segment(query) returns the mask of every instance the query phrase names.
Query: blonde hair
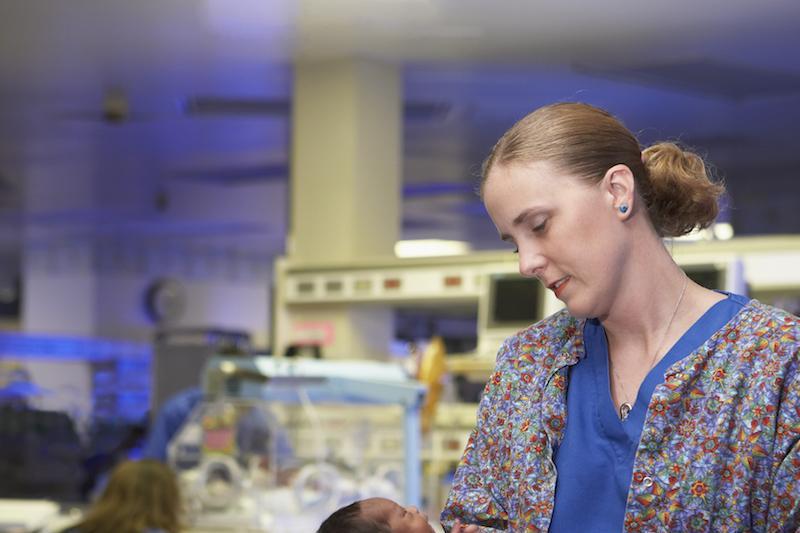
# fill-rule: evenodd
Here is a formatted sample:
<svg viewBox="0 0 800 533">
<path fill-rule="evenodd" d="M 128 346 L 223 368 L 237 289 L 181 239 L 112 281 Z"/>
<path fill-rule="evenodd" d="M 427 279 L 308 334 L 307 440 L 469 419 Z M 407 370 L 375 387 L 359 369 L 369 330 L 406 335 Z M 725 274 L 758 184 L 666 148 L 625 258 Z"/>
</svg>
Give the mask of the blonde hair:
<svg viewBox="0 0 800 533">
<path fill-rule="evenodd" d="M 561 171 L 595 183 L 600 182 L 609 168 L 619 164 L 626 165 L 633 173 L 637 189 L 656 232 L 661 236 L 675 237 L 686 234 L 696 228 L 704 228 L 712 224 L 718 213 L 718 198 L 725 191 L 723 186 L 710 180 L 702 158 L 671 143 L 657 143 L 642 151 L 638 140 L 621 122 L 604 110 L 583 103 L 557 103 L 539 108 L 519 121 L 500 138 L 483 164 L 481 193 L 492 168 L 516 163 L 549 162 Z"/>
<path fill-rule="evenodd" d="M 155 460 L 123 461 L 113 471 L 106 487 L 99 499 L 90 509 L 78 527 L 82 533 L 106 533 L 112 531 L 116 533 L 139 533 L 148 528 L 161 529 L 170 533 L 177 533 L 180 529 L 181 501 L 175 474 L 165 465 Z"/>
</svg>

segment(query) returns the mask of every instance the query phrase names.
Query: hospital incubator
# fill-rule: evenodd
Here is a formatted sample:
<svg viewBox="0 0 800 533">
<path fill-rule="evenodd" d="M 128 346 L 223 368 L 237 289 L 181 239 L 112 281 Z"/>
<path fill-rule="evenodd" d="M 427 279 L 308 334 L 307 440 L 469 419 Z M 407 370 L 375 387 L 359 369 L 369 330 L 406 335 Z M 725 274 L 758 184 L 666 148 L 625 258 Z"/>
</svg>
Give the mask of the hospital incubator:
<svg viewBox="0 0 800 533">
<path fill-rule="evenodd" d="M 198 404 L 168 446 L 168 461 L 178 475 L 187 506 L 189 527 L 200 530 L 262 531 L 268 533 L 312 533 L 332 511 L 359 499 L 378 496 L 420 505 L 420 411 L 425 389 L 399 365 L 367 361 L 278 360 L 266 357 L 249 358 L 213 358 L 207 366 L 204 385 L 208 399 Z"/>
</svg>

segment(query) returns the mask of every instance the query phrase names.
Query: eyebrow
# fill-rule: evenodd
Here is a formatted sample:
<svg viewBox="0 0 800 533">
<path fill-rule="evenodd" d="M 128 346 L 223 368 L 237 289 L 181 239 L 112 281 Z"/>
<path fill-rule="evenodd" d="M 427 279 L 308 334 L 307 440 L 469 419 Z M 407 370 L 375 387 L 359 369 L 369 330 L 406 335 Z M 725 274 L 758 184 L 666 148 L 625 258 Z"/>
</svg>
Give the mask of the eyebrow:
<svg viewBox="0 0 800 533">
<path fill-rule="evenodd" d="M 538 207 L 530 207 L 525 209 L 516 216 L 512 222 L 512 226 L 517 226 L 521 224 L 528 218 L 533 215 L 545 210 L 543 207 L 536 206 Z M 500 239 L 503 241 L 508 241 L 512 236 L 505 234 L 500 234 Z"/>
</svg>

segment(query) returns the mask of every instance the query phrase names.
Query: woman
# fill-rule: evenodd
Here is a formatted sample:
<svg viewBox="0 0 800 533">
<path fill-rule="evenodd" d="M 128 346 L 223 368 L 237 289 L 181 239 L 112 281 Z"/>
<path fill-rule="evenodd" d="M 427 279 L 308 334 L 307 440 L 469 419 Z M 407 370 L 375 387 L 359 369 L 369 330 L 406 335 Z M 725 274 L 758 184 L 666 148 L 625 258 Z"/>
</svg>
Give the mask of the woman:
<svg viewBox="0 0 800 533">
<path fill-rule="evenodd" d="M 123 461 L 113 471 L 106 487 L 99 499 L 89 510 L 81 522 L 62 533 L 177 533 L 180 529 L 181 502 L 177 481 L 173 472 L 165 465 L 155 460 Z"/>
<path fill-rule="evenodd" d="M 482 526 L 484 531 L 616 532 L 620 531 L 796 531 L 800 526 L 800 382 L 798 376 L 799 318 L 738 295 L 711 291 L 691 282 L 670 256 L 661 238 L 679 236 L 713 223 L 722 187 L 708 180 L 701 158 L 665 142 L 642 151 L 635 137 L 610 114 L 588 105 L 567 103 L 543 107 L 521 120 L 499 140 L 484 165 L 482 195 L 486 208 L 502 239 L 517 247 L 521 275 L 537 277 L 567 308 L 508 339 L 502 347 L 479 408 L 478 423 L 469 440 L 441 520 L 447 526 L 455 521 Z"/>
</svg>

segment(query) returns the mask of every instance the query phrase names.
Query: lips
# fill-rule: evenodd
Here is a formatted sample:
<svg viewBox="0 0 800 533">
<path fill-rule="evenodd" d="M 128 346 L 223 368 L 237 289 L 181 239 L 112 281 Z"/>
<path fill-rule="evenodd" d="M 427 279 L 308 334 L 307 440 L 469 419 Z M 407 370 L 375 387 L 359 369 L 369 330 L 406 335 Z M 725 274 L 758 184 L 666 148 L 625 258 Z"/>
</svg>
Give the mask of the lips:
<svg viewBox="0 0 800 533">
<path fill-rule="evenodd" d="M 548 288 L 553 291 L 556 297 L 559 298 L 565 287 L 571 278 L 570 276 L 566 276 L 548 285 Z"/>
</svg>

